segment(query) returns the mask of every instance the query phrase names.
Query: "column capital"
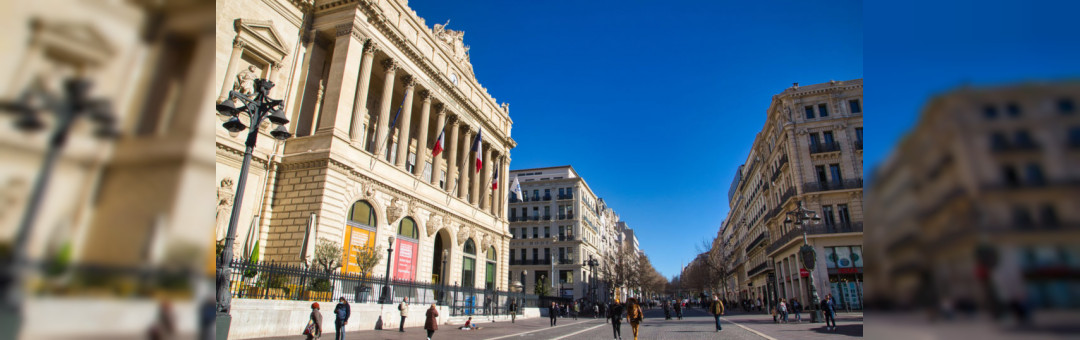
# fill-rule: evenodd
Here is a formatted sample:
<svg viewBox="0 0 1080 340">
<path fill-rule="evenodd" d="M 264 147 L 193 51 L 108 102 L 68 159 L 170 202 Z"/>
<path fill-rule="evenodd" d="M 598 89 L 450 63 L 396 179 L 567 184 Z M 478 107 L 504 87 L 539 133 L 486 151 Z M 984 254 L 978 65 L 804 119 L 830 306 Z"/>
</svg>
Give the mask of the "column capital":
<svg viewBox="0 0 1080 340">
<path fill-rule="evenodd" d="M 424 102 L 429 102 L 432 100 L 430 91 L 426 90 L 423 90 L 418 93 Z"/>
<path fill-rule="evenodd" d="M 348 23 L 342 24 L 335 26 L 336 32 L 336 36 L 339 37 L 350 35 L 359 40 L 362 41 L 366 40 L 366 38 L 355 25 L 355 23 Z"/>
<path fill-rule="evenodd" d="M 246 43 L 242 40 L 238 37 L 234 38 L 233 45 L 234 48 L 238 48 L 242 49 L 245 47 Z"/>
<path fill-rule="evenodd" d="M 374 54 L 380 50 L 378 44 L 372 39 L 368 39 L 365 44 L 364 46 L 363 53 L 366 54 Z"/>
<path fill-rule="evenodd" d="M 445 105 L 442 103 L 437 103 L 433 106 L 434 108 L 436 113 L 439 114 L 443 114 L 445 111 Z"/>
<path fill-rule="evenodd" d="M 457 128 L 458 124 L 459 126 L 460 119 L 455 115 L 450 114 L 447 118 L 448 124 L 453 128 Z M 438 105 L 442 105 L 441 103 Z"/>
<path fill-rule="evenodd" d="M 396 72 L 396 71 L 399 67 L 399 66 L 396 61 L 395 62 L 392 58 L 388 58 L 382 62 L 382 66 L 386 69 L 386 72 Z"/>
<path fill-rule="evenodd" d="M 403 76 L 402 75 L 401 79 L 405 88 L 409 90 L 410 90 L 415 87 L 416 83 L 415 78 L 412 76 L 407 74 Z"/>
</svg>

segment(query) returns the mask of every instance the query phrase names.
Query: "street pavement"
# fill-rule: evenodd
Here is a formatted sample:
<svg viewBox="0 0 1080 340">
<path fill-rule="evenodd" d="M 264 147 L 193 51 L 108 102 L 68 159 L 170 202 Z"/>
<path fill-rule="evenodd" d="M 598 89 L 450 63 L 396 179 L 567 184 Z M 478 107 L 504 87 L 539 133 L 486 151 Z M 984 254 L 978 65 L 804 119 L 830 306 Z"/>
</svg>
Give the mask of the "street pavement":
<svg viewBox="0 0 1080 340">
<path fill-rule="evenodd" d="M 777 325 L 772 323 L 771 316 L 759 314 L 728 314 L 722 318 L 722 332 L 715 332 L 714 318 L 701 309 L 691 308 L 686 311 L 683 320 L 664 320 L 663 311 L 659 309 L 645 310 L 645 319 L 640 328 L 638 340 L 681 339 L 769 340 L 784 339 L 843 339 L 862 336 L 862 314 L 849 314 L 838 317 L 838 332 L 825 331 L 822 323 L 784 324 Z M 458 325 L 440 325 L 440 330 L 435 333 L 433 339 L 463 340 L 536 339 L 613 339 L 613 331 L 611 325 L 600 319 L 582 317 L 577 320 L 570 318 L 559 318 L 556 327 L 550 327 L 548 317 L 520 319 L 515 323 L 500 321 L 495 323 L 479 321 L 480 330 L 466 331 L 457 329 Z M 369 330 L 346 333 L 346 339 L 383 339 L 387 340 L 410 339 L 425 339 L 427 333 L 420 327 L 412 327 L 402 333 L 395 330 Z M 623 322 L 621 328 L 623 339 L 629 340 L 634 338 L 629 323 Z M 322 339 L 333 339 L 332 320 L 329 324 L 329 331 L 323 334 Z M 266 338 L 267 339 L 303 339 L 302 335 Z"/>
</svg>

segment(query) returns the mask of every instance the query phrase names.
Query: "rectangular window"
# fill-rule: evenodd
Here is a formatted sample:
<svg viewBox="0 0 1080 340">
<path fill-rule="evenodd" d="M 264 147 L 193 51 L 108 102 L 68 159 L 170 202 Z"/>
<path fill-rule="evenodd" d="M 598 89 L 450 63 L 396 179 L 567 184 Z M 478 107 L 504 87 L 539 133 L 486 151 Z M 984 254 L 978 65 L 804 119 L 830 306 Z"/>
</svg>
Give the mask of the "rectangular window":
<svg viewBox="0 0 1080 340">
<path fill-rule="evenodd" d="M 825 267 L 830 268 L 836 268 L 836 262 L 835 247 L 826 247 L 825 250 L 825 257 L 827 266 Z"/>
<path fill-rule="evenodd" d="M 846 226 L 850 226 L 851 224 L 850 214 L 848 208 L 847 204 L 841 204 L 837 206 L 838 212 L 841 225 Z"/>
<path fill-rule="evenodd" d="M 861 143 L 863 140 L 863 128 L 859 127 L 858 127 L 854 129 L 856 133 L 857 141 Z"/>
<path fill-rule="evenodd" d="M 406 171 L 411 172 L 414 170 L 416 162 L 416 154 L 412 152 L 411 151 L 408 155 L 406 167 Z"/>
<path fill-rule="evenodd" d="M 818 104 L 818 111 L 819 117 L 827 117 L 828 115 L 827 104 L 821 103 L 823 104 Z"/>
<path fill-rule="evenodd" d="M 809 105 L 804 107 L 806 119 L 811 119 L 815 118 L 813 106 L 809 106 Z"/>
<path fill-rule="evenodd" d="M 834 215 L 833 210 L 833 206 L 829 205 L 822 206 L 822 217 L 825 225 L 829 226 L 833 226 L 836 224 Z"/>
<path fill-rule="evenodd" d="M 573 271 L 569 270 L 561 270 L 559 276 L 560 274 L 560 283 L 565 284 L 573 284 Z"/>
<path fill-rule="evenodd" d="M 517 238 L 517 229 L 515 228 L 510 228 L 510 231 L 512 238 Z"/>
<path fill-rule="evenodd" d="M 830 164 L 829 166 L 830 170 L 830 174 L 832 178 L 834 184 L 838 185 L 842 184 L 843 179 L 841 175 L 840 170 L 839 164 Z"/>
<path fill-rule="evenodd" d="M 567 191 L 567 195 L 573 195 L 573 189 L 574 188 L 570 187 L 566 189 Z"/>
<path fill-rule="evenodd" d="M 526 207 L 522 207 L 521 210 L 521 216 L 523 219 L 527 218 L 528 214 L 527 213 L 527 209 Z"/>
<path fill-rule="evenodd" d="M 557 249 L 559 249 L 559 259 L 563 261 L 565 261 L 566 257 L 566 249 L 561 247 Z"/>
<path fill-rule="evenodd" d="M 827 185 L 828 180 L 827 179 L 827 174 L 824 166 L 818 165 L 820 166 L 815 166 L 818 181 L 823 187 Z"/>
<path fill-rule="evenodd" d="M 834 143 L 834 139 L 833 132 L 831 131 L 826 131 L 822 133 L 822 134 L 825 145 L 830 145 L 830 146 Z"/>
<path fill-rule="evenodd" d="M 534 239 L 539 238 L 539 228 L 537 227 L 533 227 L 533 237 Z"/>
<path fill-rule="evenodd" d="M 1065 114 L 1072 114 L 1075 110 L 1075 106 L 1073 101 L 1069 98 L 1063 98 L 1058 100 L 1058 109 L 1060 113 Z"/>
<path fill-rule="evenodd" d="M 564 196 L 565 189 L 563 188 L 559 188 L 559 190 L 558 194 L 560 198 L 564 197 L 565 195 Z"/>
<path fill-rule="evenodd" d="M 819 141 L 820 141 L 818 134 L 819 133 L 809 133 L 809 137 L 811 148 L 813 148 L 819 145 Z"/>
<path fill-rule="evenodd" d="M 546 238 L 550 238 L 550 227 L 544 227 L 544 237 Z"/>
<path fill-rule="evenodd" d="M 533 259 L 535 260 L 539 259 L 538 252 L 538 248 L 533 248 L 532 250 Z"/>
<path fill-rule="evenodd" d="M 422 178 L 427 182 L 430 183 L 432 179 L 432 166 L 431 162 L 426 161 L 423 170 L 422 174 Z"/>
<path fill-rule="evenodd" d="M 441 189 L 446 187 L 446 172 L 447 171 L 443 170 L 439 172 L 441 172 L 439 185 Z"/>
<path fill-rule="evenodd" d="M 551 249 L 549 248 L 544 248 L 544 258 L 542 258 L 546 261 L 550 261 L 551 257 Z"/>
<path fill-rule="evenodd" d="M 397 145 L 399 144 L 395 141 L 390 148 L 387 153 L 388 159 L 386 160 L 390 163 L 396 163 L 395 161 L 397 157 Z"/>
<path fill-rule="evenodd" d="M 1010 103 L 1006 105 L 1006 111 L 1009 117 L 1017 117 L 1020 115 L 1021 111 L 1019 105 L 1015 103 Z"/>
<path fill-rule="evenodd" d="M 852 113 L 861 113 L 861 108 L 859 100 L 849 100 L 848 102 L 849 104 L 851 114 Z"/>
<path fill-rule="evenodd" d="M 540 199 L 539 194 L 539 190 L 533 190 L 533 200 L 535 201 L 539 201 Z"/>
</svg>

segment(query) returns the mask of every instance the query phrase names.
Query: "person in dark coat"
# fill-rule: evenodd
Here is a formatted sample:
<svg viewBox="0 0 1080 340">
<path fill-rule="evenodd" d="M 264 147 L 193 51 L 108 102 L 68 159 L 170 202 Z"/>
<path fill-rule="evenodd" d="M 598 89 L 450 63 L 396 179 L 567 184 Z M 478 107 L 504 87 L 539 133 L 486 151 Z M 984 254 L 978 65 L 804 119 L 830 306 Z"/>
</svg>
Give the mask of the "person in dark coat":
<svg viewBox="0 0 1080 340">
<path fill-rule="evenodd" d="M 682 302 L 678 301 L 674 304 L 674 308 L 677 319 L 681 320 L 682 318 Z"/>
<path fill-rule="evenodd" d="M 827 330 L 836 331 L 835 314 L 835 304 L 831 294 L 827 294 L 824 300 L 821 301 L 821 308 L 826 322 L 826 326 Z M 831 321 L 831 327 L 829 326 Z"/>
<path fill-rule="evenodd" d="M 339 298 L 339 302 L 334 309 L 335 321 L 335 340 L 344 340 L 345 326 L 351 314 L 350 307 L 344 296 Z"/>
<path fill-rule="evenodd" d="M 556 325 L 557 321 L 558 307 L 555 302 L 552 302 L 549 308 L 550 327 L 554 327 Z"/>
<path fill-rule="evenodd" d="M 623 312 L 621 306 L 617 304 L 613 304 L 612 307 L 608 308 L 608 312 L 607 319 L 609 319 L 613 328 L 613 334 L 615 340 L 621 340 L 621 320 Z"/>
<path fill-rule="evenodd" d="M 720 320 L 720 316 L 725 314 L 724 305 L 718 297 L 714 295 L 714 299 L 709 308 L 709 312 L 713 315 L 715 320 L 716 332 L 718 332 L 722 329 Z"/>
<path fill-rule="evenodd" d="M 439 315 L 434 302 L 427 311 L 426 314 L 426 318 L 424 327 L 427 332 L 427 340 L 431 340 L 431 338 L 435 332 L 438 328 L 438 321 L 437 319 Z"/>
<path fill-rule="evenodd" d="M 511 317 L 512 323 L 514 323 L 516 319 L 517 309 L 517 305 L 516 300 L 512 300 L 514 301 L 511 301 L 508 307 L 508 311 L 509 311 Z"/>
</svg>

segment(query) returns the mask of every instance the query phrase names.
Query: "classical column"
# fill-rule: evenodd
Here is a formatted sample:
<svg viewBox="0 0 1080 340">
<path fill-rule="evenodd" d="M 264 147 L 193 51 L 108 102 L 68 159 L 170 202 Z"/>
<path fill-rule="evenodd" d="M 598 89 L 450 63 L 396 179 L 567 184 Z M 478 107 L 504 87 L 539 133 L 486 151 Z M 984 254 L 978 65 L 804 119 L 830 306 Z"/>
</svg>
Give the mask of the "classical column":
<svg viewBox="0 0 1080 340">
<path fill-rule="evenodd" d="M 364 134 L 363 127 L 363 122 L 366 121 L 365 116 L 367 112 L 367 104 L 370 80 L 372 71 L 372 65 L 377 46 L 375 42 L 369 39 L 363 50 L 363 55 L 361 61 L 360 72 L 356 92 L 354 105 L 352 115 L 352 122 L 350 128 L 350 139 L 353 144 L 362 144 L 358 146 L 363 147 L 362 135 Z"/>
<path fill-rule="evenodd" d="M 321 123 L 316 131 L 339 131 L 343 135 L 348 135 L 348 125 L 351 119 L 350 111 L 352 111 L 356 84 L 356 76 L 359 71 L 361 61 L 354 57 L 362 53 L 363 45 L 363 38 L 357 27 L 350 21 L 349 23 L 338 25 L 332 59 L 323 100 L 322 112 L 320 117 Z"/>
<path fill-rule="evenodd" d="M 436 125 L 435 138 L 438 138 L 439 133 L 450 132 L 443 130 L 446 128 L 445 119 L 445 106 L 441 103 L 435 105 L 436 115 Z M 433 157 L 432 162 L 432 173 L 431 184 L 436 185 L 440 179 L 440 175 L 442 159 L 441 157 Z M 444 143 L 443 147 L 444 149 L 443 153 L 446 152 L 447 145 L 445 144 L 449 137 L 444 134 Z M 435 141 L 431 141 L 433 148 Z M 449 170 L 448 175 L 449 177 Z"/>
<path fill-rule="evenodd" d="M 446 129 L 447 134 L 446 139 L 447 144 L 444 153 L 446 153 L 447 161 L 447 177 L 444 189 L 451 194 L 455 194 L 452 191 L 455 186 L 454 182 L 455 182 L 457 167 L 457 158 L 458 136 L 458 119 L 454 119 L 448 122 L 450 124 Z"/>
<path fill-rule="evenodd" d="M 430 92 L 426 90 L 420 92 L 422 99 L 421 115 L 419 125 L 419 130 L 417 136 L 417 148 L 416 165 L 414 166 L 413 173 L 418 178 L 422 176 L 427 157 L 430 152 L 428 148 L 428 132 L 430 115 L 431 99 Z M 436 178 L 437 174 L 432 171 L 432 179 Z M 433 164 L 432 170 L 435 169 Z"/>
<path fill-rule="evenodd" d="M 376 157 L 383 158 L 383 151 L 388 149 L 387 147 L 388 141 L 387 134 L 389 130 L 389 119 L 391 107 L 391 103 L 395 77 L 398 66 L 392 59 L 385 59 L 382 64 L 386 70 L 384 83 L 380 105 L 377 131 L 375 143 L 376 147 Z"/>
<path fill-rule="evenodd" d="M 230 57 L 220 95 L 217 101 L 219 103 L 227 99 L 230 91 L 232 90 L 232 84 L 236 76 L 236 69 L 243 52 L 244 46 L 244 42 L 236 38 L 233 43 L 233 48 Z"/>
<path fill-rule="evenodd" d="M 470 154 L 469 150 L 471 146 L 472 132 L 470 128 L 466 125 L 466 131 L 459 147 L 461 150 L 461 154 L 462 160 L 460 161 L 461 167 L 459 170 L 458 197 L 462 199 L 467 199 L 467 194 L 469 191 L 469 178 L 471 173 L 470 158 Z"/>
<path fill-rule="evenodd" d="M 478 188 L 479 186 L 477 204 L 480 209 L 487 209 L 489 201 L 489 197 L 488 193 L 491 191 L 490 186 L 492 164 L 491 163 L 491 150 L 490 145 L 485 145 L 483 152 L 483 158 L 484 164 L 478 176 Z"/>
<path fill-rule="evenodd" d="M 404 75 L 402 79 L 405 89 L 403 106 L 400 110 L 401 114 L 398 118 L 399 123 L 397 160 L 395 164 L 400 168 L 404 170 L 406 169 L 410 140 L 411 122 L 411 114 L 413 98 L 412 94 L 416 84 L 414 78 L 410 75 Z"/>
</svg>

